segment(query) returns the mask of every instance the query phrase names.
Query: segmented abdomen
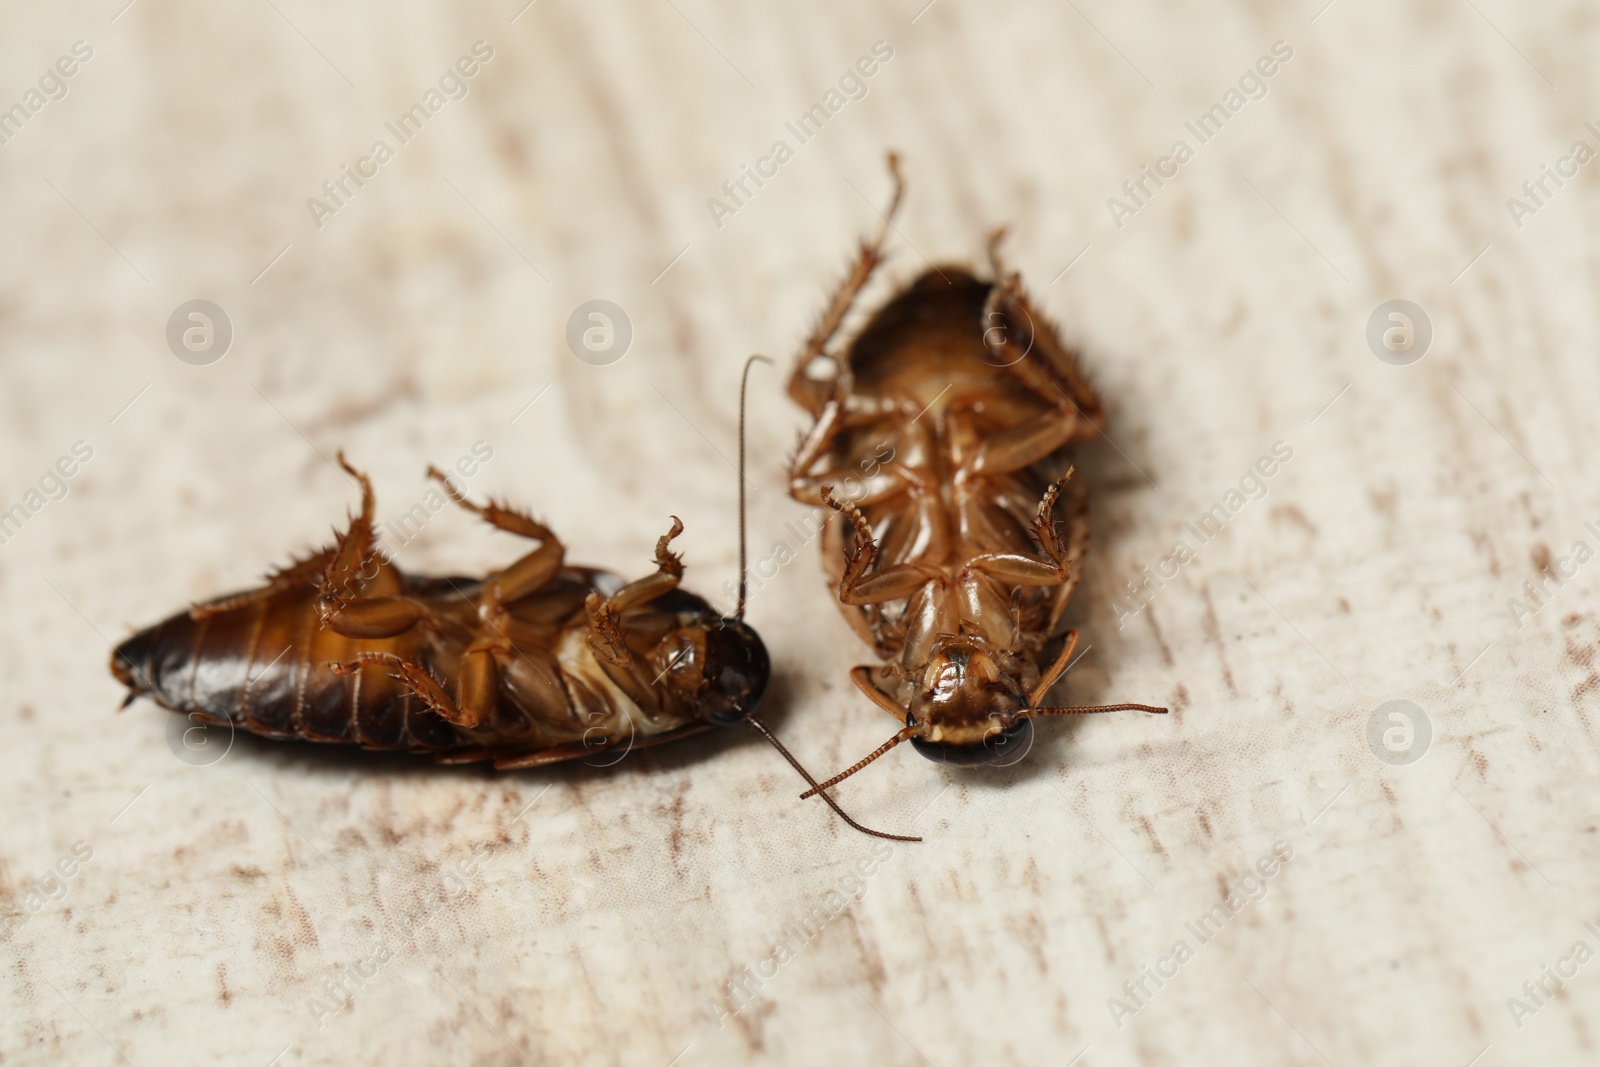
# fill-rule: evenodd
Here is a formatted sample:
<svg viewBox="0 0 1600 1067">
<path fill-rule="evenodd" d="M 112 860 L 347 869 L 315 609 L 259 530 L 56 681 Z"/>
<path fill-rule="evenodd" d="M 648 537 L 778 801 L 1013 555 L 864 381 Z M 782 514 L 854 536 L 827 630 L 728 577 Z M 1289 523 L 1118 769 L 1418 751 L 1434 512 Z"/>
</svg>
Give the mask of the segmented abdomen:
<svg viewBox="0 0 1600 1067">
<path fill-rule="evenodd" d="M 123 679 L 173 711 L 198 714 L 204 721 L 231 721 L 235 726 L 269 738 L 355 743 L 366 747 L 435 750 L 457 743 L 454 728 L 426 710 L 405 688 L 374 665 L 348 675 L 336 675 L 327 664 L 352 660 L 358 651 L 385 651 L 411 659 L 417 641 L 413 633 L 386 640 L 353 640 L 320 625 L 312 588 L 292 589 L 212 614 L 182 612 L 129 638 L 118 647 L 114 660 L 128 676 Z"/>
</svg>

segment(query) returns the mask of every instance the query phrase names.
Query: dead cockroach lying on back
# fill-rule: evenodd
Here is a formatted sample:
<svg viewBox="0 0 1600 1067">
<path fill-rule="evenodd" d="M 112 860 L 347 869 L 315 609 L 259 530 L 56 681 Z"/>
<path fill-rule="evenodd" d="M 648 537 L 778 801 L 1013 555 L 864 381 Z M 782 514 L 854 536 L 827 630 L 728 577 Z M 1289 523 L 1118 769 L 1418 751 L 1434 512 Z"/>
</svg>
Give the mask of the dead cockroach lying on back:
<svg viewBox="0 0 1600 1067">
<path fill-rule="evenodd" d="M 605 571 L 564 565 L 564 546 L 549 529 L 518 509 L 496 503 L 472 504 L 440 471 L 429 469 L 453 500 L 497 528 L 539 543 L 529 554 L 481 579 L 421 577 L 404 573 L 376 551 L 373 491 L 365 475 L 338 460 L 362 487 L 362 510 L 335 544 L 270 575 L 266 586 L 196 606 L 126 639 L 112 655 L 111 670 L 129 689 L 127 703 L 142 695 L 208 725 L 226 723 L 267 738 L 343 743 L 432 755 L 441 764 L 492 760 L 498 770 L 525 768 L 669 742 L 721 726 L 749 723 L 814 786 L 815 781 L 755 715 L 769 684 L 769 654 L 755 631 L 744 622 L 743 390 L 741 386 L 740 471 L 741 582 L 738 609 L 730 619 L 679 587 L 683 566 L 668 545 L 684 529 L 677 517 L 656 546 L 657 572 L 627 584 Z M 893 838 L 861 826 L 834 805 L 841 817 L 862 832 Z"/>
<path fill-rule="evenodd" d="M 828 523 L 822 549 L 845 616 L 883 663 L 853 668 L 851 678 L 868 698 L 903 724 L 890 741 L 806 796 L 821 793 L 904 741 L 937 763 L 1011 764 L 1029 750 L 1034 717 L 1128 710 L 1164 713 L 1167 709 L 1135 704 L 1083 707 L 1047 706 L 1044 699 L 1071 659 L 1078 633 L 1054 634 L 1080 573 L 1089 535 L 1084 493 L 1071 479 L 1071 446 L 1102 434 L 1106 417 L 1075 356 L 1025 298 L 1016 274 L 1004 271 L 998 256 L 999 232 L 990 240 L 991 279 L 951 266 L 929 269 L 877 311 L 840 356 L 829 352 L 830 342 L 882 258 L 882 245 L 903 193 L 897 158 L 890 154 L 893 198 L 873 241 L 862 244 L 856 261 L 797 359 L 788 392 L 815 420 L 790 466 L 790 493 L 803 504 L 826 504 L 845 519 Z M 855 500 L 841 499 L 832 491 L 842 473 L 873 470 Z"/>
</svg>

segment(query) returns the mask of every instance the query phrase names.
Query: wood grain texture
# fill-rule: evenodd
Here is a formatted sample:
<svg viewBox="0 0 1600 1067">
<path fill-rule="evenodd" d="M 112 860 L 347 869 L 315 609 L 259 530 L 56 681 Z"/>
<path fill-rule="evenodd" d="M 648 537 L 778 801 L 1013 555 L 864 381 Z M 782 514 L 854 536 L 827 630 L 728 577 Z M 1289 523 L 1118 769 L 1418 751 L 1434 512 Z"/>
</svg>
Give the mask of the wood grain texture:
<svg viewBox="0 0 1600 1067">
<path fill-rule="evenodd" d="M 8 813 L 0 857 L 0 1062 L 491 1063 L 1297 1064 L 1581 1064 L 1595 1061 L 1600 962 L 1518 1020 L 1506 1003 L 1599 926 L 1597 565 L 1563 562 L 1600 522 L 1594 166 L 1546 192 L 1519 229 L 1505 202 L 1592 133 L 1600 23 L 1587 5 L 1438 0 L 1224 4 L 712 3 L 245 4 L 99 1 L 0 12 L 0 107 L 19 100 L 78 39 L 95 52 L 0 152 L 0 508 L 41 503 L 0 547 L 0 796 Z M 1083 704 L 1135 694 L 1175 714 L 1052 724 L 1021 768 L 961 775 L 900 752 L 839 792 L 863 822 L 927 836 L 884 857 L 814 802 L 760 740 L 712 736 L 601 769 L 565 767 L 506 776 L 237 739 L 218 762 L 195 767 L 168 750 L 166 715 L 145 706 L 118 716 L 107 645 L 179 603 L 239 588 L 340 522 L 350 491 L 328 459 L 340 448 L 373 473 L 385 521 L 424 499 L 423 469 L 489 441 L 496 456 L 467 486 L 525 503 L 564 535 L 574 562 L 641 574 L 668 514 L 683 516 L 687 588 L 724 602 L 735 573 L 735 381 L 748 352 L 789 355 L 882 199 L 884 148 L 903 151 L 910 192 L 880 296 L 933 261 L 976 259 L 989 226 L 1011 223 L 1010 258 L 1083 357 L 1110 414 L 1110 436 L 1083 457 L 1094 522 L 1087 574 L 1066 617 L 1091 646 L 1067 688 Z M 800 415 L 760 371 L 752 388 L 751 555 L 765 561 L 749 610 L 774 656 L 773 725 L 815 772 L 844 767 L 884 733 L 845 676 L 859 656 L 781 479 Z M 306 206 L 481 39 L 494 56 L 318 228 Z M 1123 584 L 1151 568 L 1281 440 L 1294 455 L 1119 628 Z M 473 574 L 518 548 L 446 510 L 396 551 L 408 569 Z M 195 297 L 221 304 L 236 329 L 228 356 L 202 368 L 174 359 L 163 336 L 172 309 Z M 1408 368 L 1380 363 L 1363 340 L 1369 314 L 1396 297 L 1420 303 L 1434 327 L 1431 351 Z M 621 362 L 594 367 L 566 351 L 567 316 L 594 297 L 625 307 L 635 335 Z M 1422 761 L 1391 767 L 1368 750 L 1367 719 L 1390 699 L 1421 706 L 1434 734 Z M 880 40 L 894 53 L 805 145 L 785 131 Z M 1206 144 L 1186 130 L 1281 39 L 1294 53 Z M 1204 945 L 1190 931 L 1278 842 L 1294 854 Z M 1118 228 L 1106 202 L 1183 138 L 1194 155 Z M 706 201 L 783 138 L 793 156 L 718 227 Z M 1183 939 L 1193 956 L 1116 1020 L 1107 1003 Z M 1549 565 L 1569 574 L 1531 614 L 1507 607 Z M 81 440 L 93 449 L 61 492 L 44 472 Z M 743 1010 L 714 1021 L 731 981 L 749 990 Z"/>
</svg>

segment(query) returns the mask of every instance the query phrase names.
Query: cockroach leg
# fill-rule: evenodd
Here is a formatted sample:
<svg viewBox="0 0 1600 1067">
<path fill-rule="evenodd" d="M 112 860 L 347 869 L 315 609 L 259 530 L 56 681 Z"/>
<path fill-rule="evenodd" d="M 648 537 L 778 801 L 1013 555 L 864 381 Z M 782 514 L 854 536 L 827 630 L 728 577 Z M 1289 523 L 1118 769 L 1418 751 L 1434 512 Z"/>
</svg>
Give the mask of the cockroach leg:
<svg viewBox="0 0 1600 1067">
<path fill-rule="evenodd" d="M 964 466 L 967 475 L 991 476 L 1010 473 L 1023 469 L 1046 458 L 1077 437 L 1076 417 L 1063 419 L 1058 412 L 1048 412 L 1039 417 L 1006 430 L 993 433 L 975 449 L 971 459 Z"/>
<path fill-rule="evenodd" d="M 419 623 L 434 624 L 434 614 L 418 599 L 396 595 L 368 596 L 364 590 L 389 566 L 376 554 L 374 525 L 375 499 L 369 478 L 346 461 L 342 451 L 337 455 L 342 469 L 358 480 L 362 490 L 362 512 L 351 520 L 348 530 L 338 538 L 336 546 L 325 553 L 326 565 L 317 583 L 319 591 L 315 605 L 322 625 L 345 637 L 356 639 L 380 639 L 402 635 Z M 299 568 L 292 568 L 289 574 L 296 574 Z M 310 566 L 310 559 L 300 566 Z"/>
<path fill-rule="evenodd" d="M 1009 273 L 1006 269 L 1000 253 L 1000 247 L 1008 233 L 1008 227 L 1001 225 L 991 231 L 986 247 L 993 277 L 998 280 L 1007 277 Z"/>
<path fill-rule="evenodd" d="M 485 601 L 491 615 L 497 616 L 506 608 L 533 595 L 546 587 L 564 563 L 564 545 L 558 540 L 552 539 L 508 566 L 490 575 L 485 582 Z"/>
<path fill-rule="evenodd" d="M 633 607 L 647 603 L 677 587 L 682 580 L 683 568 L 681 556 L 669 550 L 670 542 L 680 535 L 685 527 L 677 516 L 672 516 L 672 525 L 668 532 L 658 539 L 655 551 L 656 572 L 629 583 L 607 598 L 608 611 L 618 614 Z"/>
<path fill-rule="evenodd" d="M 1060 535 L 1054 512 L 1062 490 L 1075 473 L 1075 468 L 1069 467 L 1065 474 L 1050 485 L 1043 495 L 1031 529 L 1040 548 L 1048 555 L 1059 562 L 1065 559 L 1067 552 L 1066 544 Z"/>
<path fill-rule="evenodd" d="M 590 623 L 589 646 L 596 655 L 606 662 L 618 667 L 629 667 L 634 660 L 625 642 L 618 619 L 618 614 L 610 605 L 609 600 L 597 591 L 591 591 L 586 598 L 585 607 Z"/>
<path fill-rule="evenodd" d="M 842 422 L 843 406 L 837 399 L 830 399 L 823 404 L 810 431 L 802 437 L 787 467 L 791 493 L 796 499 L 815 504 L 816 478 L 806 476 L 820 457 L 831 448 Z"/>
<path fill-rule="evenodd" d="M 303 587 L 316 581 L 325 571 L 334 550 L 330 547 L 267 573 L 265 587 L 189 607 L 191 618 L 198 620 L 245 607 L 260 601 L 269 600 L 287 591 Z"/>
<path fill-rule="evenodd" d="M 1076 354 L 1061 342 L 1049 320 L 1035 311 L 1027 297 L 1018 275 L 1006 273 L 993 238 L 990 253 L 995 275 L 981 315 L 982 338 L 993 364 L 1005 368 L 1039 397 L 1057 408 L 1056 416 L 1070 431 L 1070 441 L 1087 441 L 1105 432 L 1105 411 L 1078 364 Z"/>
<path fill-rule="evenodd" d="M 853 682 L 872 702 L 904 724 L 906 717 L 905 710 L 874 684 L 871 678 L 874 668 L 868 665 L 859 665 L 851 669 L 850 676 Z"/>
<path fill-rule="evenodd" d="M 672 516 L 672 527 L 657 542 L 655 556 L 657 572 L 627 584 L 609 597 L 603 597 L 597 592 L 591 592 L 584 603 L 591 622 L 590 646 L 595 653 L 614 665 L 624 667 L 631 664 L 632 656 L 623 640 L 619 620 L 622 613 L 632 607 L 650 602 L 677 587 L 681 581 L 683 570 L 682 557 L 670 551 L 670 542 L 682 533 L 684 527 L 678 516 Z"/>
<path fill-rule="evenodd" d="M 930 580 L 943 580 L 944 576 L 938 569 L 913 562 L 895 565 L 881 571 L 872 571 L 879 552 L 869 524 L 857 506 L 851 500 L 840 501 L 833 495 L 831 486 L 823 486 L 822 499 L 829 507 L 842 514 L 853 524 L 857 537 L 857 548 L 847 556 L 847 564 L 840 584 L 839 597 L 843 603 L 853 606 L 875 605 L 908 596 Z"/>
<path fill-rule="evenodd" d="M 1050 667 L 1042 676 L 1030 694 L 1028 699 L 1030 707 L 1037 707 L 1067 667 L 1079 638 L 1079 632 L 1074 629 L 1067 631 L 1062 649 Z"/>
<path fill-rule="evenodd" d="M 457 723 L 466 726 L 475 726 L 489 718 L 497 705 L 500 682 L 499 657 L 510 654 L 515 650 L 501 638 L 478 638 L 463 652 L 459 660 L 456 701 L 464 720 Z"/>
<path fill-rule="evenodd" d="M 560 569 L 564 561 L 564 545 L 549 528 L 521 510 L 492 500 L 482 506 L 470 502 L 444 473 L 430 465 L 427 470 L 428 476 L 440 482 L 453 502 L 483 519 L 495 528 L 524 538 L 541 542 L 540 546 L 509 565 L 485 578 L 482 609 L 488 617 L 498 619 L 507 607 L 543 589 Z"/>
<path fill-rule="evenodd" d="M 354 673 L 369 663 L 388 667 L 388 676 L 404 685 L 431 710 L 450 723 L 467 728 L 476 727 L 480 721 L 480 714 L 458 705 L 421 664 L 388 652 L 359 652 L 352 661 L 328 663 L 328 667 L 333 673 L 342 675 Z"/>
<path fill-rule="evenodd" d="M 496 771 L 509 771 L 527 769 L 547 765 L 565 758 L 564 754 L 553 756 L 550 752 L 539 751 L 518 756 L 502 757 L 494 758 L 493 766 Z"/>
<path fill-rule="evenodd" d="M 350 466 L 341 450 L 338 454 L 339 464 L 347 474 L 356 479 L 362 490 L 361 514 L 353 517 L 347 530 L 338 536 L 336 544 L 327 560 L 321 579 L 321 592 L 318 606 L 324 625 L 328 625 L 330 616 L 345 604 L 357 598 L 370 580 L 375 577 L 382 565 L 376 558 L 374 525 L 375 499 L 368 475 Z"/>
<path fill-rule="evenodd" d="M 432 621 L 433 617 L 428 608 L 419 601 L 409 597 L 397 596 L 393 597 L 363 597 L 332 606 L 323 616 L 323 624 L 342 636 L 354 639 L 379 639 L 396 637 L 407 632 L 419 623 Z"/>
<path fill-rule="evenodd" d="M 840 501 L 834 496 L 832 485 L 823 485 L 820 492 L 821 499 L 827 506 L 844 516 L 853 525 L 856 535 L 856 548 L 848 554 L 844 583 L 853 586 L 870 570 L 877 557 L 878 550 L 872 529 L 859 508 L 850 500 Z"/>
<path fill-rule="evenodd" d="M 973 574 L 980 572 L 1016 586 L 1041 586 L 1064 585 L 1071 579 L 1071 564 L 1069 547 L 1061 536 L 1053 512 L 1061 489 L 1072 476 L 1073 471 L 1069 469 L 1066 475 L 1051 485 L 1044 494 L 1030 529 L 1043 558 L 1020 552 L 987 553 L 973 557 L 962 570 L 960 580 L 965 587 Z"/>
<path fill-rule="evenodd" d="M 994 279 L 986 298 L 981 319 L 983 343 L 995 365 L 1004 368 L 1057 410 L 1002 432 L 985 441 L 969 467 L 974 473 L 1007 473 L 1030 465 L 1067 443 L 1091 439 L 1103 432 L 1105 419 L 1100 403 L 1078 368 L 1076 356 L 1061 344 L 1048 320 L 1032 311 L 1017 274 L 1006 270 L 998 246 L 1005 232 L 1002 228 L 990 236 L 989 252 Z"/>
<path fill-rule="evenodd" d="M 904 185 L 900 172 L 898 155 L 890 151 L 887 160 L 892 182 L 892 192 L 888 206 L 873 237 L 861 242 L 856 258 L 849 272 L 835 291 L 804 346 L 791 375 L 788 390 L 794 401 L 813 413 L 819 412 L 828 399 L 836 394 L 840 385 L 838 375 L 847 373 L 845 366 L 828 351 L 828 346 L 848 315 L 858 297 L 883 259 L 883 245 L 903 197 Z M 833 363 L 836 375 L 832 381 L 810 378 L 807 373 L 813 362 L 821 357 Z"/>
<path fill-rule="evenodd" d="M 521 510 L 491 499 L 484 505 L 473 504 L 446 475 L 435 466 L 429 465 L 426 470 L 427 476 L 439 482 L 453 503 L 478 516 L 497 529 L 528 539 L 543 541 L 556 541 L 556 535 L 546 526 Z"/>
</svg>

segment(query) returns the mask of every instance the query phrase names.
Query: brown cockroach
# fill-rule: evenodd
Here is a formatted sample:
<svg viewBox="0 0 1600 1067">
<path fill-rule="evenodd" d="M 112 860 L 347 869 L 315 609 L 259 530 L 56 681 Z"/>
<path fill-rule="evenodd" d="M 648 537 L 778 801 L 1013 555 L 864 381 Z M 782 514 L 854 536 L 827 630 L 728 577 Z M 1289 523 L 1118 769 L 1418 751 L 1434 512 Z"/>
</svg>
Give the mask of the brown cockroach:
<svg viewBox="0 0 1600 1067">
<path fill-rule="evenodd" d="M 708 602 L 679 588 L 684 566 L 669 544 L 684 529 L 677 517 L 655 548 L 656 572 L 629 583 L 603 570 L 564 565 L 565 547 L 552 531 L 526 512 L 502 503 L 472 504 L 442 472 L 428 468 L 452 501 L 503 531 L 538 543 L 527 555 L 481 579 L 423 577 L 404 573 L 378 550 L 374 527 L 375 501 L 370 481 L 339 456 L 339 464 L 361 487 L 362 509 L 332 545 L 269 575 L 265 586 L 194 606 L 126 639 L 112 653 L 111 672 L 130 689 L 123 707 L 142 695 L 201 724 L 227 724 L 271 739 L 342 743 L 429 755 L 442 764 L 490 761 L 499 770 L 526 768 L 665 743 L 721 726 L 749 723 L 812 785 L 817 782 L 754 714 L 769 687 L 770 663 L 764 643 L 743 618 L 745 605 L 743 380 L 740 425 L 740 594 L 735 615 L 723 618 Z M 865 828 L 833 805 L 845 822 L 867 834 L 906 840 Z"/>
<path fill-rule="evenodd" d="M 1029 750 L 1035 717 L 1129 710 L 1164 713 L 1167 709 L 1135 704 L 1083 707 L 1048 706 L 1043 700 L 1069 663 L 1079 635 L 1054 631 L 1080 575 L 1089 535 L 1085 495 L 1071 476 L 1071 446 L 1103 434 L 1106 417 L 1073 352 L 1029 303 L 1015 274 L 999 261 L 1000 230 L 990 240 L 991 279 L 957 266 L 932 267 L 879 308 L 839 356 L 829 346 L 879 262 L 903 189 L 896 156 L 889 156 L 893 195 L 873 240 L 862 243 L 854 263 L 798 357 L 788 392 L 815 420 L 790 465 L 790 493 L 801 503 L 828 506 L 844 520 L 827 522 L 823 540 L 824 559 L 846 618 L 883 663 L 853 668 L 850 678 L 868 698 L 903 724 L 889 742 L 805 796 L 821 793 L 904 741 L 935 762 L 960 765 L 1013 763 Z M 848 500 L 833 492 L 844 474 L 867 470 Z"/>
</svg>

